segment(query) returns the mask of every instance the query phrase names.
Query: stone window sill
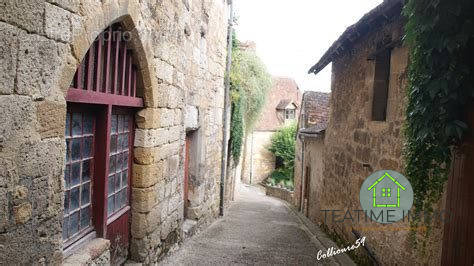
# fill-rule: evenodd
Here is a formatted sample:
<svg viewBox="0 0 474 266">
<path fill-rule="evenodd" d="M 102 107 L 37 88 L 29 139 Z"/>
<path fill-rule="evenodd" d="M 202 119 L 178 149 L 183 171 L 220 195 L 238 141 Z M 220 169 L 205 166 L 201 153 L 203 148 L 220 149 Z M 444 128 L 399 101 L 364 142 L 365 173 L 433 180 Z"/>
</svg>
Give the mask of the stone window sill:
<svg viewBox="0 0 474 266">
<path fill-rule="evenodd" d="M 65 260 L 63 262 L 64 264 L 69 265 L 88 265 L 108 251 L 110 247 L 110 241 L 106 239 L 100 238 L 95 238 L 91 239 L 85 236 L 84 241 L 82 240 L 78 244 L 71 247 L 64 251 Z M 95 237 L 95 232 L 92 236 Z"/>
</svg>

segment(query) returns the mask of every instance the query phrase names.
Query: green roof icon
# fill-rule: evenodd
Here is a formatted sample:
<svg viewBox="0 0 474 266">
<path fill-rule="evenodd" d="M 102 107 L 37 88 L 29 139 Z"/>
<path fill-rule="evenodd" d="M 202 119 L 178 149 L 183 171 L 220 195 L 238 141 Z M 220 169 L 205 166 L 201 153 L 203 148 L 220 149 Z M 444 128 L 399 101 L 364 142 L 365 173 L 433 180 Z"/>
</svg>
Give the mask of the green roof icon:
<svg viewBox="0 0 474 266">
<path fill-rule="evenodd" d="M 403 186 L 395 179 L 386 172 L 385 173 L 385 174 L 376 180 L 368 189 L 368 191 L 369 191 L 373 189 L 373 207 L 400 207 L 400 189 L 405 190 L 407 189 Z M 397 185 L 397 200 L 396 204 L 377 204 L 376 201 L 376 188 L 377 184 L 378 184 L 387 177 L 395 184 Z M 391 188 L 382 188 L 382 197 L 391 197 Z"/>
</svg>

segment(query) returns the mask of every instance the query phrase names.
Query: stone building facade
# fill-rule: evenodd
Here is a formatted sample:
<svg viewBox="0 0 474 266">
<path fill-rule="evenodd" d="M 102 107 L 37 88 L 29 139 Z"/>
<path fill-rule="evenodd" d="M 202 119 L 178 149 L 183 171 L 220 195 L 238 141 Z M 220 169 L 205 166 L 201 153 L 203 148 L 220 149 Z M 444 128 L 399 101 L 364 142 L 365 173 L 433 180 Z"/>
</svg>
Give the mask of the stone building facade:
<svg viewBox="0 0 474 266">
<path fill-rule="evenodd" d="M 330 117 L 325 133 L 322 166 L 322 177 L 316 186 L 321 186 L 316 193 L 309 195 L 317 202 L 319 210 L 339 210 L 334 214 L 338 217 L 334 220 L 331 212 L 325 217 L 322 212 L 315 216 L 316 221 L 332 233 L 350 243 L 362 235 L 367 237 L 367 246 L 373 259 L 384 265 L 410 264 L 440 265 L 442 230 L 441 225 L 435 223 L 423 253 L 414 249 L 409 237 L 409 229 L 410 224 L 407 220 L 387 225 L 383 225 L 361 219 L 357 220 L 345 219 L 341 220 L 347 210 L 360 210 L 359 193 L 363 181 L 373 172 L 384 169 L 390 169 L 403 173 L 402 149 L 404 144 L 402 129 L 404 120 L 405 90 L 407 84 L 408 48 L 402 43 L 404 20 L 401 11 L 403 3 L 397 0 L 384 2 L 364 16 L 359 22 L 347 29 L 310 71 L 316 74 L 332 61 L 332 91 L 330 101 Z"/>
<path fill-rule="evenodd" d="M 242 176 L 242 182 L 248 184 L 258 184 L 267 178 L 275 168 L 275 158 L 272 153 L 268 150 L 270 143 L 271 135 L 284 125 L 295 121 L 299 113 L 299 103 L 301 99 L 301 92 L 293 79 L 284 77 L 272 77 L 272 87 L 268 93 L 262 112 L 253 132 L 247 136 L 245 152 L 247 152 L 243 159 Z"/>
<path fill-rule="evenodd" d="M 112 0 L 108 1 L 50 0 L 1 0 L 0 5 L 0 243 L 0 262 L 7 264 L 46 264 L 106 262 L 119 253 L 136 262 L 154 263 L 171 247 L 182 239 L 181 229 L 184 217 L 195 220 L 200 226 L 212 220 L 218 215 L 223 111 L 228 17 L 228 2 L 221 0 L 178 0 L 164 1 Z M 72 206 L 71 199 L 75 194 L 66 194 L 69 180 L 65 178 L 67 155 L 73 148 L 66 145 L 69 112 L 76 104 L 87 112 L 105 107 L 114 108 L 118 102 L 135 102 L 136 106 L 127 109 L 135 123 L 130 132 L 130 136 L 129 182 L 121 181 L 129 194 L 128 219 L 122 226 L 129 244 L 121 245 L 120 239 L 104 240 L 115 233 L 104 219 L 105 211 L 96 216 L 96 209 L 107 210 L 100 198 L 96 203 L 96 193 L 107 192 L 105 181 L 92 179 L 92 221 L 91 233 L 69 246 L 64 245 L 65 202 Z M 128 100 L 121 96 L 102 93 L 104 97 L 92 97 L 88 101 L 77 104 L 68 100 L 71 84 L 94 43 L 111 25 L 118 26 L 132 56 L 127 58 L 131 70 L 139 76 L 135 79 L 137 98 Z M 193 133 L 193 174 L 190 178 L 186 203 L 183 196 L 186 152 L 185 142 L 189 132 Z M 111 159 L 96 158 L 94 174 L 102 167 L 106 174 Z M 112 146 L 107 138 L 94 144 L 96 148 Z M 101 127 L 99 117 L 95 123 L 96 130 Z M 71 225 L 78 220 L 69 216 Z M 85 189 L 81 188 L 81 195 L 86 196 Z M 101 99 L 110 105 L 100 105 Z"/>
<path fill-rule="evenodd" d="M 317 221 L 316 217 L 320 211 L 317 195 L 321 195 L 323 167 L 322 161 L 323 155 L 325 132 L 329 116 L 329 100 L 330 94 L 320 92 L 308 91 L 303 94 L 301 105 L 301 112 L 298 121 L 298 129 L 295 147 L 294 182 L 295 187 L 293 204 L 309 218 L 313 221 Z"/>
</svg>

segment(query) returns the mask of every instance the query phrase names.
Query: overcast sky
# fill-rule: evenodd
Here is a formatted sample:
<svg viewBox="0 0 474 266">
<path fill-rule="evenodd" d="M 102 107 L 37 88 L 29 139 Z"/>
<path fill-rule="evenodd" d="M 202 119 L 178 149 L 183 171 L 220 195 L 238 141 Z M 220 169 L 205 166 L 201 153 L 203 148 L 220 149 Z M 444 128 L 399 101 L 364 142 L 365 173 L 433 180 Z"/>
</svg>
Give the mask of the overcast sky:
<svg viewBox="0 0 474 266">
<path fill-rule="evenodd" d="M 257 46 L 257 53 L 264 62 L 272 75 L 291 77 L 295 79 L 301 90 L 330 91 L 330 70 L 329 66 L 317 75 L 307 73 L 310 67 L 315 64 L 324 53 L 346 28 L 356 22 L 366 13 L 383 1 L 380 0 L 290 0 L 235 0 L 234 3 L 238 20 L 238 25 L 236 25 L 237 36 L 240 41 L 254 41 Z"/>
</svg>

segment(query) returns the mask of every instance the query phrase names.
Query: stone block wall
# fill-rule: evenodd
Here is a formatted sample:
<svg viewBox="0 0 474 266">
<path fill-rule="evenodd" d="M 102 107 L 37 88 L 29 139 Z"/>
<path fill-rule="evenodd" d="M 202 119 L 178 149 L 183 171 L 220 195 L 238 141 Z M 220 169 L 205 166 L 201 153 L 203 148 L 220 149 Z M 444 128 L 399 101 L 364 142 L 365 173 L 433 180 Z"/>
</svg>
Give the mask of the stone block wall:
<svg viewBox="0 0 474 266">
<path fill-rule="evenodd" d="M 402 149 L 404 144 L 402 129 L 404 119 L 405 89 L 407 82 L 408 48 L 404 46 L 393 47 L 391 58 L 391 68 L 387 116 L 386 121 L 380 122 L 371 120 L 372 101 L 375 63 L 366 59 L 377 50 L 377 44 L 388 34 L 394 41 L 403 34 L 403 22 L 400 18 L 364 36 L 346 53 L 333 61 L 331 108 L 329 125 L 326 131 L 323 161 L 323 172 L 319 200 L 321 209 L 332 210 L 339 210 L 337 220 L 342 219 L 346 210 L 360 210 L 359 193 L 363 181 L 375 170 L 392 169 L 403 173 Z M 416 261 L 429 265 L 438 265 L 441 252 L 442 233 L 439 224 L 435 226 L 427 245 L 424 255 L 414 250 L 409 240 L 408 221 L 386 225 L 370 222 L 351 222 L 349 218 L 341 222 L 333 222 L 330 214 L 325 222 L 322 214 L 318 220 L 347 241 L 352 242 L 355 238 L 353 231 L 366 236 L 368 245 L 379 261 L 386 265 L 411 264 Z M 379 230 L 361 231 L 365 228 L 376 228 Z"/>
<path fill-rule="evenodd" d="M 294 205 L 294 192 L 286 189 L 284 188 L 273 187 L 271 186 L 265 185 L 265 195 L 273 197 L 278 198 L 287 202 L 293 205 Z"/>
<path fill-rule="evenodd" d="M 275 168 L 275 158 L 273 154 L 268 150 L 271 144 L 271 137 L 274 132 L 272 131 L 254 131 L 253 134 L 249 134 L 247 138 L 246 157 L 247 162 L 245 168 L 245 172 L 242 176 L 243 183 L 250 184 L 258 184 L 265 180 L 273 171 Z"/>
<path fill-rule="evenodd" d="M 144 0 L 112 0 L 106 1 L 80 0 L 2 0 L 0 6 L 0 261 L 9 264 L 59 264 L 63 261 L 62 226 L 64 180 L 65 140 L 64 134 L 66 106 L 65 96 L 77 67 L 97 35 L 112 23 L 121 22 L 130 35 L 131 44 L 140 69 L 145 108 L 137 112 L 131 202 L 132 209 L 130 254 L 133 260 L 148 263 L 155 262 L 172 245 L 180 240 L 183 209 L 184 141 L 187 123 L 194 123 L 202 138 L 199 161 L 199 186 L 203 195 L 198 204 L 199 214 L 196 218 L 201 222 L 213 219 L 218 213 L 223 109 L 228 7 L 225 0 L 172 0 L 166 1 Z"/>
</svg>

